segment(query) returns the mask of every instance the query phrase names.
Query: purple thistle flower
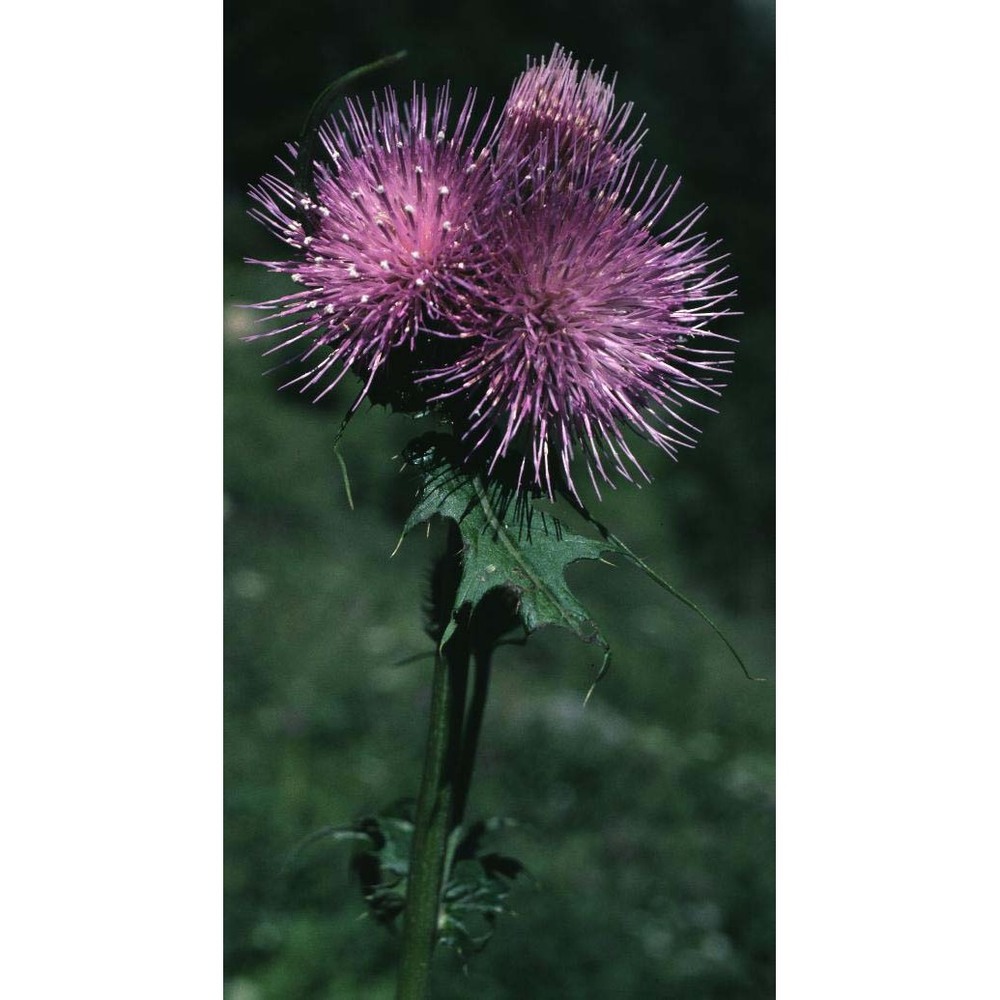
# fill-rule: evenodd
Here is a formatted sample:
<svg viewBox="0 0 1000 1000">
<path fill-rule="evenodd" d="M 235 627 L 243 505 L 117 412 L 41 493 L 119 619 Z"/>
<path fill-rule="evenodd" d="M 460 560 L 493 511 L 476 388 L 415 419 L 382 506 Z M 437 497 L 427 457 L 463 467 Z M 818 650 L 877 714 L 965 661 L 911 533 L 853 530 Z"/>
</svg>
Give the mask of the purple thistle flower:
<svg viewBox="0 0 1000 1000">
<path fill-rule="evenodd" d="M 326 158 L 315 164 L 315 200 L 300 193 L 290 180 L 267 174 L 251 192 L 259 207 L 251 213 L 294 248 L 291 260 L 258 262 L 302 285 L 301 290 L 261 305 L 287 324 L 257 336 L 285 338 L 267 353 L 289 347 L 309 368 L 288 382 L 324 395 L 351 369 L 365 381 L 351 411 L 367 396 L 408 411 L 431 407 L 451 422 L 471 458 L 493 470 L 502 457 L 519 464 L 518 485 L 553 495 L 563 487 L 579 498 L 571 470 L 581 460 L 599 497 L 599 481 L 649 479 L 625 438 L 625 427 L 672 456 L 695 443 L 698 431 L 681 412 L 688 405 L 710 410 L 732 356 L 708 324 L 728 313 L 723 303 L 735 294 L 711 243 L 693 231 L 703 208 L 656 232 L 679 182 L 666 186 L 664 171 L 641 174 L 633 164 L 641 138 L 639 127 L 626 131 L 631 105 L 617 106 L 612 86 L 556 45 L 549 59 L 530 64 L 514 85 L 496 128 L 487 135 L 486 117 L 474 128 L 470 93 L 448 137 L 448 90 L 439 92 L 432 113 L 421 91 L 401 108 L 391 91 L 367 116 L 356 100 L 319 132 Z M 281 164 L 294 180 L 296 147 L 290 146 L 292 164 Z"/>
<path fill-rule="evenodd" d="M 267 175 L 249 191 L 260 207 L 250 212 L 294 249 L 292 260 L 251 262 L 290 276 L 302 289 L 258 306 L 273 311 L 273 318 L 291 323 L 251 338 L 288 336 L 267 353 L 295 347 L 297 360 L 310 366 L 289 382 L 304 391 L 320 386 L 317 399 L 332 389 L 351 368 L 367 380 L 351 411 L 358 406 L 391 353 L 407 346 L 412 352 L 426 335 L 445 334 L 459 316 L 465 321 L 488 262 L 473 251 L 480 237 L 475 216 L 491 201 L 490 139 L 481 147 L 487 119 L 473 128 L 473 92 L 467 96 L 450 137 L 447 132 L 450 103 L 447 88 L 439 92 L 431 114 L 425 94 L 414 89 L 413 99 L 401 108 L 390 90 L 367 118 L 359 102 L 349 100 L 339 122 L 331 119 L 319 133 L 327 160 L 315 164 L 316 201 L 294 188 L 296 146 L 289 144 L 292 163 L 279 162 L 290 178 Z"/>
<path fill-rule="evenodd" d="M 640 147 L 642 118 L 629 133 L 626 129 L 633 107 L 631 103 L 616 106 L 613 84 L 605 82 L 603 69 L 599 72 L 586 69 L 559 45 L 555 45 L 547 63 L 544 57 L 537 62 L 529 61 L 528 67 L 515 82 L 502 112 L 498 140 L 501 160 L 523 161 L 536 158 L 540 148 L 545 147 L 549 154 L 536 166 L 557 167 L 566 182 L 579 182 L 584 175 L 591 183 L 600 183 L 629 162 Z"/>
<path fill-rule="evenodd" d="M 687 403 L 711 410 L 698 396 L 717 394 L 731 353 L 716 344 L 724 339 L 705 328 L 708 322 L 727 313 L 719 304 L 733 295 L 705 237 L 690 234 L 703 209 L 698 209 L 657 236 L 652 231 L 680 183 L 664 188 L 664 171 L 641 178 L 623 162 L 595 192 L 596 176 L 585 169 L 580 184 L 565 185 L 554 170 L 547 181 L 519 190 L 514 207 L 500 213 L 485 323 L 475 318 L 465 331 L 469 347 L 457 361 L 426 376 L 443 387 L 434 401 L 465 404 L 467 417 L 461 435 L 471 453 L 492 454 L 489 469 L 511 450 L 521 453 L 519 483 L 539 488 L 550 496 L 562 484 L 578 497 L 570 469 L 578 449 L 598 497 L 598 479 L 611 483 L 613 472 L 632 482 L 635 474 L 649 479 L 624 437 L 625 426 L 672 455 L 695 443 L 696 428 L 678 412 Z M 536 151 L 535 168 L 545 163 L 545 148 Z"/>
</svg>

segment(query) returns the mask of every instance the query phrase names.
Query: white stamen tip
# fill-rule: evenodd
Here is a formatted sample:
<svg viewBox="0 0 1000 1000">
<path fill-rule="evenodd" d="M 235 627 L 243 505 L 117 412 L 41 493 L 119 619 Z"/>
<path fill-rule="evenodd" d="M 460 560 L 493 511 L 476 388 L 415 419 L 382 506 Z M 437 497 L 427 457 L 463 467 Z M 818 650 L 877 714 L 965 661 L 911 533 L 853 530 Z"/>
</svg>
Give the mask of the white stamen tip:
<svg viewBox="0 0 1000 1000">
<path fill-rule="evenodd" d="M 302 275 L 298 274 L 294 274 L 290 277 L 292 281 L 298 283 L 302 283 L 303 279 Z"/>
<path fill-rule="evenodd" d="M 363 303 L 367 303 L 369 300 L 369 296 L 366 294 L 362 294 L 360 297 L 360 302 Z"/>
<path fill-rule="evenodd" d="M 450 189 L 446 186 L 441 186 L 438 190 L 439 195 L 445 196 L 450 193 Z"/>
<path fill-rule="evenodd" d="M 380 266 L 383 270 L 387 271 L 390 269 L 388 260 L 380 260 Z"/>
<path fill-rule="evenodd" d="M 414 207 L 410 204 L 406 204 L 404 207 L 404 212 L 409 215 L 413 216 L 415 211 Z"/>
</svg>

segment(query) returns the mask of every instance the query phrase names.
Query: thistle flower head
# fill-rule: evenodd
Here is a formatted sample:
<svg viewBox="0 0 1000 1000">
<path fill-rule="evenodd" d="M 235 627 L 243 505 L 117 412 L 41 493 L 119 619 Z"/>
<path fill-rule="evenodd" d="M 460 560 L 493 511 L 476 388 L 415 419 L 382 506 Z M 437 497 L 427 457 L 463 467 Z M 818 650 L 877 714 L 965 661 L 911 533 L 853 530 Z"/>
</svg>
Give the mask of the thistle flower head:
<svg viewBox="0 0 1000 1000">
<path fill-rule="evenodd" d="M 500 156 L 518 163 L 526 159 L 537 159 L 539 150 L 544 148 L 548 153 L 537 166 L 557 169 L 565 181 L 580 180 L 583 172 L 589 181 L 599 183 L 615 170 L 628 163 L 639 149 L 641 137 L 641 121 L 629 132 L 628 123 L 632 110 L 632 104 L 617 105 L 612 83 L 604 81 L 604 72 L 585 68 L 560 46 L 556 44 L 547 62 L 544 57 L 537 62 L 529 61 L 527 68 L 515 82 L 503 111 L 499 134 Z"/>
<path fill-rule="evenodd" d="M 646 474 L 624 438 L 624 426 L 674 456 L 679 448 L 694 445 L 696 430 L 679 412 L 684 403 L 705 407 L 704 398 L 716 393 L 729 356 L 705 323 L 725 313 L 719 304 L 732 294 L 705 238 L 690 234 L 701 212 L 696 211 L 657 236 L 654 229 L 678 186 L 664 187 L 664 172 L 639 178 L 623 164 L 595 195 L 589 174 L 581 185 L 565 186 L 555 176 L 536 186 L 500 217 L 487 321 L 473 323 L 466 352 L 453 364 L 427 376 L 442 386 L 437 400 L 463 401 L 467 408 L 462 435 L 471 451 L 491 456 L 491 465 L 512 450 L 521 454 L 521 482 L 551 494 L 561 484 L 578 496 L 571 472 L 575 456 L 580 456 L 599 495 L 598 479 L 611 483 L 614 473 L 630 481 Z"/>
<path fill-rule="evenodd" d="M 339 121 L 330 121 L 320 132 L 325 159 L 315 164 L 315 199 L 295 187 L 295 147 L 291 145 L 292 163 L 281 163 L 288 177 L 266 175 L 250 192 L 260 207 L 251 213 L 283 239 L 294 251 L 288 260 L 261 262 L 273 271 L 289 274 L 301 289 L 263 305 L 289 324 L 259 336 L 285 337 L 272 351 L 295 346 L 307 369 L 291 381 L 304 391 L 317 387 L 321 397 L 351 368 L 367 379 L 358 403 L 391 353 L 449 328 L 470 306 L 470 292 L 482 281 L 485 262 L 471 251 L 479 235 L 475 216 L 490 200 L 489 148 L 481 146 L 486 121 L 473 125 L 473 93 L 465 100 L 453 132 L 448 133 L 450 102 L 447 90 L 440 91 L 431 112 L 425 95 L 415 89 L 412 99 L 401 108 L 391 91 L 367 116 L 359 103 L 349 100 Z"/>
<path fill-rule="evenodd" d="M 493 469 L 502 457 L 520 468 L 518 485 L 553 495 L 562 488 L 579 497 L 572 471 L 582 463 L 598 496 L 600 482 L 648 478 L 625 436 L 626 428 L 672 455 L 697 440 L 688 407 L 708 408 L 731 359 L 722 337 L 708 328 L 734 293 L 712 244 L 694 230 L 701 209 L 670 225 L 663 221 L 678 183 L 667 184 L 664 171 L 641 173 L 635 163 L 640 131 L 626 129 L 632 106 L 616 105 L 613 86 L 556 45 L 549 59 L 530 64 L 514 85 L 494 131 L 473 122 L 471 94 L 449 134 L 447 90 L 439 93 L 432 112 L 421 91 L 400 108 L 391 92 L 368 114 L 354 101 L 321 131 L 323 159 L 315 165 L 314 196 L 300 194 L 294 163 L 283 166 L 292 179 L 268 175 L 250 192 L 258 204 L 254 214 L 293 248 L 289 259 L 265 263 L 302 286 L 283 298 L 264 304 L 284 323 L 266 335 L 295 350 L 308 369 L 290 382 L 323 395 L 350 369 L 365 381 L 354 407 L 368 394 L 404 409 L 432 408 L 451 422 L 471 457 Z"/>
</svg>

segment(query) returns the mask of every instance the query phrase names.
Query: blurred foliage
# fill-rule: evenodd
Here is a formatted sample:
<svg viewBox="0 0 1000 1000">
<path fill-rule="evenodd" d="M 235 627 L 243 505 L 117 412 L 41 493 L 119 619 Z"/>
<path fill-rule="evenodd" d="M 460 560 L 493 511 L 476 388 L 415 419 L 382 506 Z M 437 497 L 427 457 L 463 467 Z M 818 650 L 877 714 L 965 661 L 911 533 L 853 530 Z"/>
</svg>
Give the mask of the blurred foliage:
<svg viewBox="0 0 1000 1000">
<path fill-rule="evenodd" d="M 668 579 L 709 611 L 740 649 L 754 674 L 773 676 L 773 8 L 760 1 L 509 3 L 491 9 L 478 3 L 357 5 L 231 0 L 226 9 L 225 618 L 226 1000 L 322 1000 L 393 997 L 397 940 L 368 918 L 348 846 L 328 838 L 288 865 L 294 846 L 321 827 L 349 825 L 417 792 L 432 661 L 398 662 L 431 649 L 422 616 L 430 563 L 444 542 L 443 525 L 412 534 L 389 561 L 419 485 L 412 474 L 398 472 L 405 443 L 432 427 L 374 409 L 358 414 L 342 444 L 357 507 L 350 511 L 332 445 L 352 385 L 315 404 L 292 392 L 279 393 L 257 346 L 241 344 L 256 315 L 237 306 L 287 291 L 283 282 L 241 263 L 242 256 L 273 254 L 275 246 L 246 218 L 243 191 L 298 128 L 317 92 L 346 70 L 403 47 L 411 57 L 364 88 L 448 81 L 502 100 L 527 54 L 544 55 L 556 40 L 619 73 L 618 92 L 647 115 L 646 160 L 665 160 L 685 175 L 677 211 L 707 201 L 706 228 L 732 252 L 744 315 L 726 326 L 740 341 L 735 372 L 717 416 L 705 416 L 702 443 L 678 463 L 639 448 L 656 480 L 650 487 L 614 491 L 593 511 Z M 515 816 L 519 826 L 496 834 L 494 848 L 523 860 L 536 882 L 518 880 L 506 903 L 514 908 L 484 952 L 468 962 L 443 952 L 435 969 L 434 998 L 762 998 L 773 996 L 773 685 L 748 683 L 709 628 L 632 568 L 579 563 L 566 579 L 615 649 L 615 664 L 585 709 L 582 701 L 600 663 L 600 652 L 557 630 L 541 630 L 522 648 L 503 648 L 496 657 L 469 814 Z"/>
</svg>

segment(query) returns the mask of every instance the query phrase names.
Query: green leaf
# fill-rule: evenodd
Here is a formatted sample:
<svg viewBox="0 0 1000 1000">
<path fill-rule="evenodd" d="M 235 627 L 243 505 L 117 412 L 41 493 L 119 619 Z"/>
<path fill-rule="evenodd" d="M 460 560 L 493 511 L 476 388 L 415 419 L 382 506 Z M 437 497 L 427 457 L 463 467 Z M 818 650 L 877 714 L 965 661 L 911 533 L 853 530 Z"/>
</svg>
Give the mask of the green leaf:
<svg viewBox="0 0 1000 1000">
<path fill-rule="evenodd" d="M 489 940 L 501 915 L 513 912 L 508 901 L 517 880 L 523 876 L 533 881 L 522 863 L 515 858 L 485 849 L 482 842 L 494 833 L 517 824 L 507 818 L 490 817 L 452 831 L 448 858 L 442 887 L 439 932 L 439 942 L 465 955 L 481 950 Z M 350 870 L 358 880 L 370 917 L 383 927 L 392 928 L 405 909 L 413 833 L 412 811 L 407 803 L 397 803 L 378 815 L 365 817 L 348 826 L 323 828 L 304 840 L 295 855 L 319 840 L 353 841 Z"/>
<path fill-rule="evenodd" d="M 489 854 L 470 860 L 456 862 L 451 869 L 442 897 L 442 913 L 439 930 L 441 943 L 465 955 L 479 951 L 487 944 L 495 929 L 497 920 L 501 915 L 513 913 L 508 901 L 513 889 L 513 881 L 526 870 L 517 859 L 497 854 Z"/>
<path fill-rule="evenodd" d="M 435 515 L 453 520 L 460 530 L 463 548 L 462 573 L 450 619 L 439 642 L 442 647 L 456 630 L 456 617 L 467 605 L 472 611 L 489 592 L 501 587 L 516 595 L 517 614 L 528 634 L 547 624 L 567 629 L 586 642 L 598 645 L 605 653 L 598 679 L 606 672 L 611 649 L 594 621 L 571 592 L 564 576 L 567 566 L 582 559 L 598 559 L 613 548 L 607 541 L 584 537 L 568 530 L 555 518 L 533 508 L 523 495 L 517 496 L 498 476 L 485 483 L 478 473 L 461 467 L 453 438 L 431 433 L 411 443 L 404 454 L 408 463 L 418 468 L 423 479 L 415 507 L 404 527 L 403 536 Z"/>
</svg>

